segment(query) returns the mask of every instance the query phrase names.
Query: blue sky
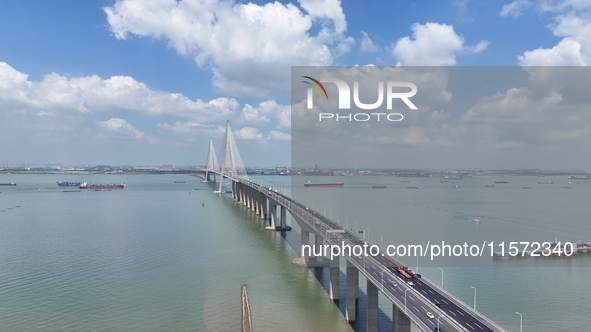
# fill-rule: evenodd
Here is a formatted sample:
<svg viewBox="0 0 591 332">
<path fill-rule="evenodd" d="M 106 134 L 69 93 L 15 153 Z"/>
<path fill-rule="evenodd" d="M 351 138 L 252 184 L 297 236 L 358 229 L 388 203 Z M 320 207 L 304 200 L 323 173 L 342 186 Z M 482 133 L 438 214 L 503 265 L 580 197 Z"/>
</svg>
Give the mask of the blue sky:
<svg viewBox="0 0 591 332">
<path fill-rule="evenodd" d="M 409 65 L 450 66 L 587 65 L 591 60 L 591 4 L 587 1 L 421 1 L 324 1 L 264 2 L 144 0 L 90 1 L 15 1 L 0 3 L 0 147 L 0 163 L 126 164 L 143 165 L 178 164 L 204 164 L 209 137 L 213 136 L 215 146 L 219 149 L 225 120 L 229 119 L 246 165 L 284 165 L 290 163 L 290 65 Z"/>
</svg>

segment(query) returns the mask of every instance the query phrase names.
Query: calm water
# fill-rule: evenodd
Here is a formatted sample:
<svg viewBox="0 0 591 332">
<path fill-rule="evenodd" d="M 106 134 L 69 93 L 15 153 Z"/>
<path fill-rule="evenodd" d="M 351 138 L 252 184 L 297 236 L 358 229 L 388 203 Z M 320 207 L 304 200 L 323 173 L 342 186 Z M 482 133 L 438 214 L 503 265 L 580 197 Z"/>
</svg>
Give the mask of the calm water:
<svg viewBox="0 0 591 332">
<path fill-rule="evenodd" d="M 297 225 L 286 241 L 278 233 L 265 231 L 263 221 L 227 197 L 212 194 L 212 188 L 197 178 L 188 176 L 94 176 L 0 175 L 0 182 L 17 182 L 17 187 L 0 187 L 0 233 L 0 331 L 240 331 L 240 285 L 248 284 L 255 331 L 353 331 L 343 320 L 341 310 L 326 300 L 326 270 L 294 267 L 289 262 L 295 256 L 291 245 L 299 240 Z M 316 204 L 318 210 L 344 223 L 348 217 L 349 228 L 367 229 L 371 241 L 378 244 L 382 234 L 384 244 L 420 242 L 443 234 L 448 241 L 523 241 L 563 239 L 591 241 L 590 182 L 569 184 L 565 178 L 507 177 L 508 183 L 489 188 L 483 186 L 501 178 L 478 177 L 456 181 L 460 188 L 438 184 L 440 179 L 412 179 L 413 183 L 402 183 L 395 177 L 338 177 L 347 184 L 342 188 L 303 188 L 304 177 L 265 177 L 256 178 L 273 187 L 289 191 L 293 180 L 293 194 Z M 472 286 L 477 287 L 477 309 L 510 331 L 519 330 L 519 318 L 514 311 L 523 313 L 525 331 L 589 330 L 591 319 L 586 313 L 591 291 L 589 256 L 541 262 L 532 260 L 477 260 L 474 268 L 448 261 L 437 263 L 444 268 L 444 287 L 469 304 L 474 300 Z M 126 182 L 125 190 L 66 192 L 56 186 L 55 181 Z M 442 273 L 437 266 L 426 267 L 427 262 L 419 261 L 420 273 L 439 283 Z M 382 297 L 382 327 L 387 328 L 391 308 Z M 364 296 L 361 296 L 358 327 L 363 325 Z M 374 190 L 369 187 L 376 184 L 388 184 L 388 189 Z M 536 181 L 553 181 L 554 185 L 538 185 Z M 365 280 L 360 277 L 360 287 L 365 289 Z M 412 266 L 417 262 L 412 259 L 404 262 Z M 406 186 L 425 188 L 413 191 Z M 477 217 L 481 223 L 469 222 Z"/>
</svg>

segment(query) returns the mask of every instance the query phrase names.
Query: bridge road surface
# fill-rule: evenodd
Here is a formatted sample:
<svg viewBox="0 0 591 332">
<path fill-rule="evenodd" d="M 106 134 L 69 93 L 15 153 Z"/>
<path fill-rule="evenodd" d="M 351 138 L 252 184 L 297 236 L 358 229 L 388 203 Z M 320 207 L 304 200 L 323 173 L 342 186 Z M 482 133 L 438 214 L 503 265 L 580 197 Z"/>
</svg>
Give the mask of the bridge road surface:
<svg viewBox="0 0 591 332">
<path fill-rule="evenodd" d="M 424 331 L 432 331 L 436 329 L 438 317 L 441 331 L 506 331 L 485 317 L 480 318 L 475 316 L 473 312 L 461 301 L 436 289 L 436 286 L 426 279 L 408 279 L 402 278 L 395 271 L 395 266 L 403 264 L 380 252 L 380 255 L 363 257 L 353 256 L 349 257 L 350 261 L 355 261 L 366 278 L 374 279 L 374 283 L 388 298 L 398 300 L 402 305 L 396 304 L 400 308 L 404 308 L 405 294 L 409 289 L 411 294 L 406 294 L 406 314 L 415 318 L 414 322 Z M 276 191 L 251 181 L 231 177 L 231 179 L 249 186 L 288 208 L 290 212 L 326 236 L 325 240 L 330 243 L 332 242 L 326 231 L 331 230 L 344 230 L 344 233 L 331 233 L 340 236 L 351 246 L 369 244 L 338 224 L 291 198 Z M 381 283 L 381 273 L 385 269 L 393 274 L 384 275 L 383 287 Z M 434 315 L 434 319 L 429 319 L 425 313 L 429 311 Z M 442 303 L 444 308 L 435 307 L 434 303 Z M 396 280 L 397 287 L 390 282 Z M 407 283 L 412 280 L 413 286 Z M 376 277 L 379 271 L 380 277 Z"/>
</svg>

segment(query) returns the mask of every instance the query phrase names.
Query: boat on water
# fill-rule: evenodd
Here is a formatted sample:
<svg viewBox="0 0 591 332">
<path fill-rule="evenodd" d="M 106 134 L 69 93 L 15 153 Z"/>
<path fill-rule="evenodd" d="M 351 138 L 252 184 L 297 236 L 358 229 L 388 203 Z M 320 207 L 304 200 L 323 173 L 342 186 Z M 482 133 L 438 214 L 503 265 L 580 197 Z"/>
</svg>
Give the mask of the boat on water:
<svg viewBox="0 0 591 332">
<path fill-rule="evenodd" d="M 509 182 L 507 181 L 495 181 L 495 183 L 500 184 L 505 184 Z"/>
<path fill-rule="evenodd" d="M 16 186 L 16 183 L 0 183 L 0 186 Z"/>
<path fill-rule="evenodd" d="M 440 181 L 440 184 L 455 184 L 455 182 L 453 181 L 449 181 L 445 180 L 447 181 Z"/>
<path fill-rule="evenodd" d="M 587 180 L 591 179 L 591 177 L 585 176 L 579 176 L 571 175 L 567 178 L 570 179 L 582 179 Z"/>
<path fill-rule="evenodd" d="M 108 184 L 110 183 L 104 184 L 89 184 L 86 182 L 84 182 L 79 185 L 79 189 L 92 189 L 96 190 L 109 189 L 121 189 L 125 188 L 126 185 L 122 183 L 120 184 Z"/>
<path fill-rule="evenodd" d="M 486 184 L 486 187 L 493 187 L 496 185 L 492 184 Z"/>
<path fill-rule="evenodd" d="M 482 222 L 477 218 L 474 218 L 469 220 L 472 222 L 479 223 Z"/>
<path fill-rule="evenodd" d="M 343 187 L 344 185 L 344 183 L 311 183 L 310 181 L 306 181 L 304 184 L 305 187 Z"/>
<path fill-rule="evenodd" d="M 385 185 L 375 185 L 371 187 L 374 189 L 384 189 L 388 187 Z"/>
<path fill-rule="evenodd" d="M 544 181 L 540 181 L 536 183 L 541 184 L 553 184 L 553 181 L 549 181 L 543 182 Z"/>
<path fill-rule="evenodd" d="M 69 182 L 59 181 L 57 182 L 58 186 L 79 186 L 83 183 L 81 182 Z"/>
</svg>

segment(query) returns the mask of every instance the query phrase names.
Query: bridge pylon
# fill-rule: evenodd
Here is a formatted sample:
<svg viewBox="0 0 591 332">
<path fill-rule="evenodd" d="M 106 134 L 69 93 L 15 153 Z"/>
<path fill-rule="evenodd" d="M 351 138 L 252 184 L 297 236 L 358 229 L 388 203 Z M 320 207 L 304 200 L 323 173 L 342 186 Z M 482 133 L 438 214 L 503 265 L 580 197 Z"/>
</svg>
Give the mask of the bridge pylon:
<svg viewBox="0 0 591 332">
<path fill-rule="evenodd" d="M 222 148 L 223 153 L 222 156 L 222 160 L 220 176 L 220 184 L 217 193 L 222 193 L 222 185 L 224 176 L 235 179 L 239 178 L 248 180 L 248 176 L 241 158 L 229 124 L 229 119 L 226 122 L 226 133 L 223 141 Z"/>
<path fill-rule="evenodd" d="M 205 182 L 210 182 L 210 174 L 213 174 L 214 178 L 214 182 L 216 181 L 215 176 L 216 172 L 219 172 L 219 167 L 213 144 L 212 137 L 210 137 L 209 149 L 208 152 L 206 164 L 206 169 Z"/>
</svg>

